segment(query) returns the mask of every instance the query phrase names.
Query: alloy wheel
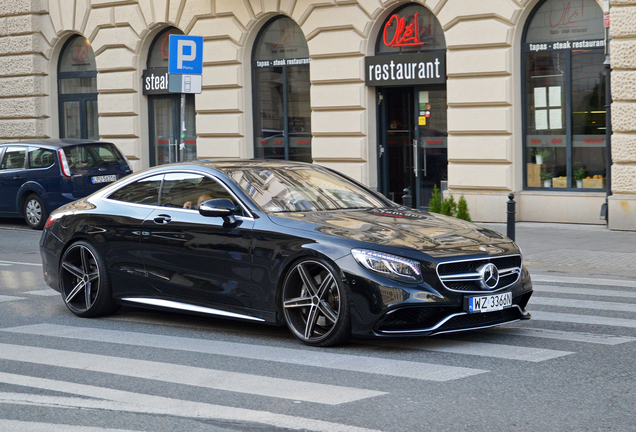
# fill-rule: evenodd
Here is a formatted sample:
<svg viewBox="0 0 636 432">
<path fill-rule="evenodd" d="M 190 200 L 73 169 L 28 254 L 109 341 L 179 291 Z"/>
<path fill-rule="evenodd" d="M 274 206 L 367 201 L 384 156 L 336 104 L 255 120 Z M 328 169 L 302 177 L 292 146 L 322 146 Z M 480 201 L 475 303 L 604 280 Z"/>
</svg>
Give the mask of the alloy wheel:
<svg viewBox="0 0 636 432">
<path fill-rule="evenodd" d="M 72 246 L 65 252 L 61 265 L 61 281 L 62 295 L 67 306 L 75 313 L 83 313 L 89 311 L 98 298 L 100 285 L 100 272 L 96 257 L 90 249 L 83 244 L 79 243 Z"/>
<path fill-rule="evenodd" d="M 282 306 L 287 324 L 296 337 L 307 343 L 318 344 L 325 342 L 330 345 L 330 338 L 335 343 L 341 342 L 341 337 L 336 335 L 342 325 L 340 318 L 344 308 L 343 298 L 340 286 L 333 271 L 323 263 L 317 260 L 305 260 L 295 265 L 286 277 L 283 292 Z"/>
</svg>

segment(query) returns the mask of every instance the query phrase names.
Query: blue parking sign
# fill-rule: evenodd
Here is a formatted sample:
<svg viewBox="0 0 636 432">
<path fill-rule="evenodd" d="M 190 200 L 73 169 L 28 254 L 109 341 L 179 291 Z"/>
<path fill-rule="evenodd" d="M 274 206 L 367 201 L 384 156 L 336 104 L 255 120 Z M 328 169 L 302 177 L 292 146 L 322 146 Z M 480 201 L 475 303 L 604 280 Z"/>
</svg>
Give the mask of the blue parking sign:
<svg viewBox="0 0 636 432">
<path fill-rule="evenodd" d="M 169 37 L 169 68 L 168 72 L 171 74 L 187 74 L 191 75 L 202 74 L 202 67 L 203 37 L 199 36 L 176 35 L 172 34 Z"/>
</svg>

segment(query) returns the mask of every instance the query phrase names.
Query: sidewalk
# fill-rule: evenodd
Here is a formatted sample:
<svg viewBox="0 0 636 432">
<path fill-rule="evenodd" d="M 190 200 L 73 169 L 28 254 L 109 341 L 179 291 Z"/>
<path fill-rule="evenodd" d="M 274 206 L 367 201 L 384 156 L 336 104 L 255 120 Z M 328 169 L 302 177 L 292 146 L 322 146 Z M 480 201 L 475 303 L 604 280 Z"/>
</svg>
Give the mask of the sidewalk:
<svg viewBox="0 0 636 432">
<path fill-rule="evenodd" d="M 605 226 L 543 223 L 517 222 L 516 227 L 516 242 L 523 251 L 524 263 L 532 273 L 571 276 L 619 279 L 636 281 L 636 232 L 610 231 Z M 492 229 L 506 235 L 506 224 L 480 223 L 479 225 Z"/>
</svg>

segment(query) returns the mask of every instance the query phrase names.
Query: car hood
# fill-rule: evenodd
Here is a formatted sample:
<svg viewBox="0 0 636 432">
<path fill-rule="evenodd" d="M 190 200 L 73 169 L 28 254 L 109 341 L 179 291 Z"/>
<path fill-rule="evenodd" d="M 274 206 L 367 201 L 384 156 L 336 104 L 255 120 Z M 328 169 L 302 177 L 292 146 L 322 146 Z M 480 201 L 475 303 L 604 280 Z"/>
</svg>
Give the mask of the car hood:
<svg viewBox="0 0 636 432">
<path fill-rule="evenodd" d="M 512 241 L 497 232 L 454 218 L 428 212 L 401 207 L 391 208 L 360 210 L 347 210 L 312 212 L 280 213 L 271 214 L 270 218 L 277 225 L 308 231 L 315 231 L 342 238 L 388 247 L 410 249 L 426 252 L 434 256 L 448 256 L 471 253 L 497 255 L 512 251 L 519 253 Z"/>
</svg>

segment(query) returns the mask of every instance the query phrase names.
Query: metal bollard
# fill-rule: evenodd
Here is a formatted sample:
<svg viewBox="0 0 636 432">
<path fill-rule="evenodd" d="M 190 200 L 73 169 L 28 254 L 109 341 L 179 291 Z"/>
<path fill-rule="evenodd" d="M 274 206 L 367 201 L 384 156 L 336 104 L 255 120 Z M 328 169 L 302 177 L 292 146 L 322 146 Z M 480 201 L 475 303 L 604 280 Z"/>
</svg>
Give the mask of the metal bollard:
<svg viewBox="0 0 636 432">
<path fill-rule="evenodd" d="M 515 223 L 516 203 L 514 200 L 514 194 L 508 194 L 509 201 L 507 203 L 507 237 L 514 241 L 515 239 Z"/>
<path fill-rule="evenodd" d="M 403 190 L 402 201 L 403 206 L 410 207 L 411 207 L 412 201 L 412 197 L 410 193 L 410 189 L 408 187 Z"/>
</svg>

